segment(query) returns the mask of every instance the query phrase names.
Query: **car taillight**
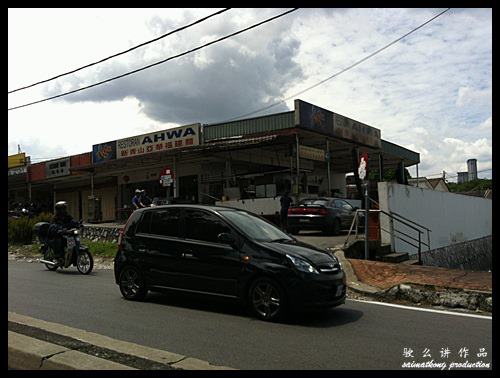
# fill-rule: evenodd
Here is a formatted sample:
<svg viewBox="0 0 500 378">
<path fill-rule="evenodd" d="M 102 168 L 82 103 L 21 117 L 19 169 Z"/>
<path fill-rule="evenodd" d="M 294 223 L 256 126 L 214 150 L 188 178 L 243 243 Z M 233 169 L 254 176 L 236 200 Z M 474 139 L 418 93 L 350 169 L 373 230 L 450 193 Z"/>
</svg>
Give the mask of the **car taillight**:
<svg viewBox="0 0 500 378">
<path fill-rule="evenodd" d="M 129 223 L 133 215 L 134 214 L 131 214 L 128 219 L 125 225 L 122 229 L 119 230 L 118 243 L 118 251 L 121 251 L 122 247 L 123 236 L 125 231 L 126 230 Z"/>
<path fill-rule="evenodd" d="M 322 215 L 326 215 L 328 214 L 328 210 L 324 208 L 320 208 L 318 211 L 319 214 Z"/>
</svg>

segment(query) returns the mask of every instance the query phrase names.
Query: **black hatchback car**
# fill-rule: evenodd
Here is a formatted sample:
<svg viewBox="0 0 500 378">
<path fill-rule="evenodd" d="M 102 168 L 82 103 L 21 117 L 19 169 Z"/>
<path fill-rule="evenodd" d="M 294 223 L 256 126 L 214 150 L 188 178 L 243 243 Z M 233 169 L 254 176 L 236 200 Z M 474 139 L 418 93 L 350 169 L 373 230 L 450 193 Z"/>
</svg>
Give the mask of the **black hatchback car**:
<svg viewBox="0 0 500 378">
<path fill-rule="evenodd" d="M 344 303 L 346 295 L 345 273 L 335 256 L 311 246 L 298 241 L 264 219 L 246 211 L 231 208 L 196 205 L 168 205 L 137 210 L 131 215 L 120 236 L 119 246 L 114 262 L 115 279 L 124 298 L 131 300 L 142 300 L 149 291 L 177 291 L 238 299 L 245 302 L 257 317 L 266 320 L 276 320 L 286 313 L 288 309 L 300 309 L 310 307 L 333 307 Z"/>
</svg>

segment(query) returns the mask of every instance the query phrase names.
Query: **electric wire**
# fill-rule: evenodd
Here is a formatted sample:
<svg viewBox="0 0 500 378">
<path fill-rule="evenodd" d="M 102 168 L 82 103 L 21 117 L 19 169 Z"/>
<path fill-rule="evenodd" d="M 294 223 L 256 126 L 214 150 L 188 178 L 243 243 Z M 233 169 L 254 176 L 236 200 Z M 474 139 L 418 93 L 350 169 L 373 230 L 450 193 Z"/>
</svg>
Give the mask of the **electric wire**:
<svg viewBox="0 0 500 378">
<path fill-rule="evenodd" d="M 9 108 L 8 111 L 14 110 L 58 98 L 84 90 L 116 80 L 161 64 L 199 50 L 224 40 L 240 34 L 291 13 L 299 9 L 300 8 L 293 8 L 293 9 L 272 17 L 246 28 L 217 39 L 205 44 L 184 52 L 154 63 L 126 73 L 111 78 L 100 82 L 70 91 L 57 95 L 40 100 Z"/>
<path fill-rule="evenodd" d="M 123 51 L 114 54 L 107 57 L 72 70 L 63 73 L 47 79 L 43 80 L 9 91 L 8 90 L 8 94 L 10 94 L 22 90 L 33 87 L 40 84 L 45 83 L 70 74 L 77 72 L 81 70 L 98 64 L 106 61 L 113 58 L 127 53 L 146 45 L 164 38 L 178 32 L 200 23 L 210 18 L 223 13 L 231 9 L 232 8 L 226 8 L 191 23 L 169 32 L 151 40 L 147 41 Z"/>
<path fill-rule="evenodd" d="M 363 58 L 338 72 L 301 91 L 294 94 L 288 97 L 278 101 L 272 104 L 257 110 L 234 117 L 221 122 L 220 123 L 230 122 L 235 120 L 255 114 L 271 108 L 285 102 L 318 86 L 332 79 L 353 68 L 369 59 L 393 45 L 400 41 L 406 37 L 420 29 L 442 15 L 450 10 L 452 8 L 448 8 L 441 12 L 424 23 L 402 36 L 398 38 L 381 48 Z"/>
</svg>

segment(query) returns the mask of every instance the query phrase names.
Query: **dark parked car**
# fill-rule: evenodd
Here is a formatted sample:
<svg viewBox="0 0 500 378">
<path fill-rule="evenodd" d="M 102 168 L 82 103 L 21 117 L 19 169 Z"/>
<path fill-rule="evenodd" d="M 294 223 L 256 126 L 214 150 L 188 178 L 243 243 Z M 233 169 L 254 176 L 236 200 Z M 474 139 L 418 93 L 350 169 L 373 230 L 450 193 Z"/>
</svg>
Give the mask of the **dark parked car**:
<svg viewBox="0 0 500 378">
<path fill-rule="evenodd" d="M 302 230 L 317 230 L 322 231 L 328 234 L 338 235 L 341 230 L 350 228 L 357 209 L 343 199 L 335 198 L 311 198 L 301 200 L 296 206 L 292 206 L 288 211 L 288 231 L 293 234 L 297 234 Z M 360 214 L 359 224 L 364 226 L 364 216 Z"/>
<path fill-rule="evenodd" d="M 237 299 L 245 302 L 256 316 L 265 320 L 279 319 L 288 309 L 314 307 L 333 307 L 344 303 L 346 294 L 345 275 L 338 260 L 327 252 L 298 241 L 264 219 L 246 211 L 231 208 L 194 205 L 167 205 L 136 210 L 130 217 L 121 234 L 117 253 L 114 263 L 115 279 L 125 299 L 142 300 L 149 291 L 171 290 Z"/>
</svg>

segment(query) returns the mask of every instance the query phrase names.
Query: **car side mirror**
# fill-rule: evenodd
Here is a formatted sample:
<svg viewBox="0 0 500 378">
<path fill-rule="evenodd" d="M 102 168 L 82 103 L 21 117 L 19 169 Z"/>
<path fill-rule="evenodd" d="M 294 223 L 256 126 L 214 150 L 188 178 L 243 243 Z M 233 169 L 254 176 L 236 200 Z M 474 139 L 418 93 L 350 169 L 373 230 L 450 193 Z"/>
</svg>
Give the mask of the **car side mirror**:
<svg viewBox="0 0 500 378">
<path fill-rule="evenodd" d="M 230 233 L 220 233 L 218 236 L 219 243 L 226 244 L 233 246 L 235 245 L 236 241 L 235 237 Z"/>
<path fill-rule="evenodd" d="M 357 207 L 353 207 L 353 211 L 359 210 L 359 208 Z"/>
</svg>

